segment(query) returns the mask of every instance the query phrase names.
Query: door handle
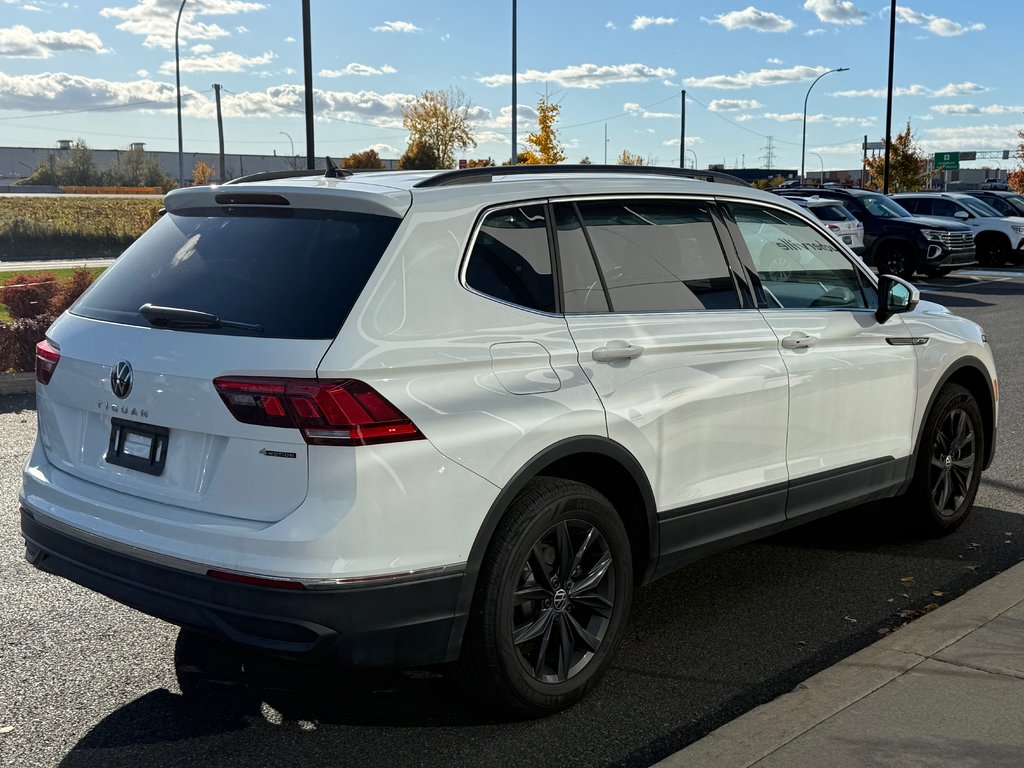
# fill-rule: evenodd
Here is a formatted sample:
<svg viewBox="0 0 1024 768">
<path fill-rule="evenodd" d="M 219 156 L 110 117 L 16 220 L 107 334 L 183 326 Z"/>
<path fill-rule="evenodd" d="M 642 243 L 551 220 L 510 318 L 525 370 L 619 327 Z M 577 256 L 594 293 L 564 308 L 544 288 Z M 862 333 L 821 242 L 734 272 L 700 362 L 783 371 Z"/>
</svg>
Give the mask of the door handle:
<svg viewBox="0 0 1024 768">
<path fill-rule="evenodd" d="M 817 343 L 817 338 L 808 335 L 802 332 L 796 331 L 781 340 L 782 346 L 787 349 L 802 349 L 812 347 Z"/>
<path fill-rule="evenodd" d="M 643 353 L 643 346 L 634 345 L 622 340 L 613 340 L 608 342 L 605 346 L 594 349 L 592 353 L 593 359 L 598 362 L 609 362 L 617 360 L 623 360 L 634 359 L 638 357 Z"/>
</svg>

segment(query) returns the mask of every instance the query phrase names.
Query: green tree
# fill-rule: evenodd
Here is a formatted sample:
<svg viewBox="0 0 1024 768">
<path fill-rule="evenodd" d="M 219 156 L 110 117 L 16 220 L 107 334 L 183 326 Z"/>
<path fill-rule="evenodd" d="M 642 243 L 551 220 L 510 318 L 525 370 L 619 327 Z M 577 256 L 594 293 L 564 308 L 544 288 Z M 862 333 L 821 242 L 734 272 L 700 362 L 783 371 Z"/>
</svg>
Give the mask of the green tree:
<svg viewBox="0 0 1024 768">
<path fill-rule="evenodd" d="M 384 166 L 376 150 L 371 148 L 361 152 L 356 152 L 350 155 L 343 160 L 342 167 L 349 169 L 362 169 L 383 170 Z"/>
<path fill-rule="evenodd" d="M 590 156 L 584 156 L 584 157 L 580 159 L 579 164 L 582 165 L 589 165 L 593 163 L 589 157 Z"/>
<path fill-rule="evenodd" d="M 100 175 L 101 183 L 106 186 L 145 187 L 160 187 L 166 190 L 176 186 L 176 181 L 165 173 L 156 157 L 148 154 L 140 147 L 135 147 L 119 152 L 116 162 L 102 171 Z"/>
<path fill-rule="evenodd" d="M 454 86 L 442 91 L 426 91 L 412 103 L 402 108 L 403 124 L 409 132 L 409 148 L 424 144 L 432 149 L 437 159 L 436 168 L 450 168 L 455 165 L 455 152 L 477 147 L 469 126 L 469 117 L 473 106 L 461 89 Z"/>
<path fill-rule="evenodd" d="M 399 160 L 397 166 L 399 170 L 433 170 L 441 167 L 437 153 L 433 146 L 422 142 L 411 144 Z"/>
<path fill-rule="evenodd" d="M 537 109 L 538 117 L 538 131 L 527 135 L 525 142 L 530 148 L 527 152 L 531 158 L 527 162 L 541 164 L 557 164 L 567 159 L 559 140 L 557 130 L 554 126 L 560 110 L 560 105 L 551 103 L 546 96 L 540 98 Z"/>
<path fill-rule="evenodd" d="M 42 160 L 38 165 L 33 172 L 29 176 L 18 181 L 16 185 L 34 185 L 53 186 L 57 185 L 57 181 L 49 160 Z"/>
<path fill-rule="evenodd" d="M 492 157 L 488 157 L 484 159 L 471 159 L 467 161 L 466 168 L 487 167 L 491 167 L 496 165 Z"/>
<path fill-rule="evenodd" d="M 919 191 L 927 186 L 930 174 L 927 169 L 928 163 L 927 157 L 919 148 L 913 136 L 911 125 L 908 120 L 905 130 L 894 137 L 890 149 L 890 166 L 889 170 L 890 192 Z M 877 190 L 883 186 L 884 174 L 884 153 L 864 160 L 865 166 L 871 176 L 868 187 Z"/>
<path fill-rule="evenodd" d="M 77 139 L 72 144 L 65 157 L 61 157 L 56 164 L 56 175 L 61 185 L 86 186 L 95 184 L 98 179 L 98 173 L 93 161 L 92 151 L 87 145 L 83 139 Z"/>
</svg>

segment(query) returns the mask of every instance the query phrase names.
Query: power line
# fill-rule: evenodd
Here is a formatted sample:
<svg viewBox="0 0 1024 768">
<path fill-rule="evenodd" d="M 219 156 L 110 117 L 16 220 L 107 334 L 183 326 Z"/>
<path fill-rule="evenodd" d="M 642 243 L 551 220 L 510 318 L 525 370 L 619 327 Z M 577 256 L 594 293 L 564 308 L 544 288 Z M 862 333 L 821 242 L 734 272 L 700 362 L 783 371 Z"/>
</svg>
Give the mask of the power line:
<svg viewBox="0 0 1024 768">
<path fill-rule="evenodd" d="M 34 113 L 4 117 L 0 117 L 0 120 L 6 121 L 11 120 L 29 119 L 39 117 L 59 116 L 73 114 L 77 114 L 111 110 L 124 109 L 152 104 L 165 104 L 167 103 L 163 100 L 143 100 L 145 101 L 132 102 L 121 104 L 107 105 L 71 110 L 67 110 L 44 113 Z M 208 89 L 204 91 L 196 91 L 195 94 L 203 94 L 210 93 L 212 89 Z M 172 104 L 167 104 L 167 108 L 171 108 Z"/>
</svg>

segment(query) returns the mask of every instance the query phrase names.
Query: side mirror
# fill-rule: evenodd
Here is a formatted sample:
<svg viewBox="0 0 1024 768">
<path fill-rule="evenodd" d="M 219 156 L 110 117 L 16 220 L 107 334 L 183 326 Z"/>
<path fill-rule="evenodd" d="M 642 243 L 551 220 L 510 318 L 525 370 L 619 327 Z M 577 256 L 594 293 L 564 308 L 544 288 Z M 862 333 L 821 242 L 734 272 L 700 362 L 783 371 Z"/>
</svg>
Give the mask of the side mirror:
<svg viewBox="0 0 1024 768">
<path fill-rule="evenodd" d="M 881 275 L 879 279 L 878 288 L 879 306 L 876 312 L 876 320 L 883 325 L 892 315 L 911 311 L 916 308 L 920 300 L 920 294 L 917 288 L 901 278 L 890 275 Z"/>
<path fill-rule="evenodd" d="M 963 221 L 965 221 L 972 217 L 968 212 L 960 210 L 954 213 L 954 218 Z"/>
</svg>

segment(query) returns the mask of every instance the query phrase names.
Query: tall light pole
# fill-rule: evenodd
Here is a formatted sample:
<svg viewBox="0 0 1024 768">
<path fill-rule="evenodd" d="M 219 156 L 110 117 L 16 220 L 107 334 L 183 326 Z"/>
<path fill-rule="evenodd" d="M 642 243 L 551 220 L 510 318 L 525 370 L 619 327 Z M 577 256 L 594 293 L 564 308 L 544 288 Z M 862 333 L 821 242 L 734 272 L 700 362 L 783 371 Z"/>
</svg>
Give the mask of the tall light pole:
<svg viewBox="0 0 1024 768">
<path fill-rule="evenodd" d="M 512 0 L 512 98 L 511 121 L 512 125 L 511 130 L 511 154 L 510 165 L 516 165 L 518 155 L 517 146 L 517 0 Z"/>
<path fill-rule="evenodd" d="M 295 160 L 294 143 L 289 133 L 283 131 L 279 131 L 279 134 L 284 135 L 288 138 L 290 143 L 291 149 L 291 158 L 290 165 L 294 168 Z"/>
<path fill-rule="evenodd" d="M 824 180 L 824 171 L 823 160 L 820 154 L 813 152 L 808 153 L 813 155 L 819 159 L 820 167 L 820 171 L 819 186 L 823 186 Z"/>
<path fill-rule="evenodd" d="M 695 171 L 697 168 L 697 156 L 694 150 L 690 149 L 686 149 L 685 151 L 693 155 L 693 167 Z"/>
<path fill-rule="evenodd" d="M 177 106 L 178 154 L 178 179 L 179 187 L 184 187 L 183 154 L 182 111 L 180 76 L 179 35 L 180 21 L 185 4 L 187 0 L 182 0 L 179 9 L 175 26 L 175 62 Z"/>
<path fill-rule="evenodd" d="M 801 159 L 800 182 L 802 185 L 804 181 L 805 154 L 806 140 L 807 106 L 810 93 L 816 83 L 826 75 L 835 72 L 849 71 L 849 68 L 838 68 L 827 71 L 818 76 L 811 84 L 805 97 L 803 112 L 803 125 L 802 140 Z"/>
<path fill-rule="evenodd" d="M 886 115 L 886 129 L 883 168 L 883 194 L 889 195 L 890 171 L 891 127 L 894 71 L 894 58 L 897 4 L 895 0 L 891 0 L 890 15 L 890 28 Z"/>
</svg>

